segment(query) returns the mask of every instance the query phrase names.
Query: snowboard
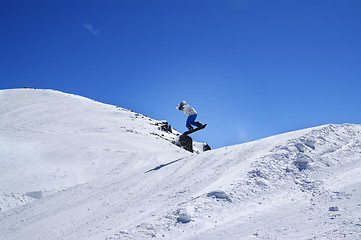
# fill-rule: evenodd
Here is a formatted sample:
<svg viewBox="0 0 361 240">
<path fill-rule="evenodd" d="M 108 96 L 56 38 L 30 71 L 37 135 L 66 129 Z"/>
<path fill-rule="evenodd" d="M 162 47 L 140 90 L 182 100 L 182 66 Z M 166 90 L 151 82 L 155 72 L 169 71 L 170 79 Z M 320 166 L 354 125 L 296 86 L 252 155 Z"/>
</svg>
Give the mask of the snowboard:
<svg viewBox="0 0 361 240">
<path fill-rule="evenodd" d="M 202 124 L 201 126 L 185 132 L 184 131 L 183 135 L 187 135 L 193 133 L 202 129 L 206 127 L 207 124 Z"/>
</svg>

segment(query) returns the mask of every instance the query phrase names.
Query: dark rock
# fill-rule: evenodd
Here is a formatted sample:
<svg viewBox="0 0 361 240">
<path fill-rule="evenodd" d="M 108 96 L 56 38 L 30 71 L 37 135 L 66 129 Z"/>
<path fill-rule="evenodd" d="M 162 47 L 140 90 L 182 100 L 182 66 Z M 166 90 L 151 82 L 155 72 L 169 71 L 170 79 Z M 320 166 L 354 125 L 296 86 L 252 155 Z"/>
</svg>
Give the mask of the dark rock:
<svg viewBox="0 0 361 240">
<path fill-rule="evenodd" d="M 184 148 L 184 149 L 188 151 L 193 152 L 193 145 L 192 138 L 186 135 L 181 135 L 179 139 L 180 146 Z"/>
<path fill-rule="evenodd" d="M 159 129 L 162 131 L 163 131 L 167 132 L 172 133 L 172 129 L 171 125 L 168 124 L 168 122 L 163 122 Z"/>
<path fill-rule="evenodd" d="M 211 147 L 206 143 L 204 143 L 203 147 L 203 151 L 207 151 L 211 150 Z"/>
</svg>

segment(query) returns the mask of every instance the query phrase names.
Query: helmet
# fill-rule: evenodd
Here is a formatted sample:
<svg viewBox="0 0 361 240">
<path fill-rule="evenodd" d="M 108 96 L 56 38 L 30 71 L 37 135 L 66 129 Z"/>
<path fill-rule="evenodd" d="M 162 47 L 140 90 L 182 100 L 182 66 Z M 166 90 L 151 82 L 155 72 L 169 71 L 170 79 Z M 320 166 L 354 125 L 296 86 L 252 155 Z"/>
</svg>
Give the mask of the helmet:
<svg viewBox="0 0 361 240">
<path fill-rule="evenodd" d="M 181 102 L 177 105 L 177 110 L 182 110 L 184 105 L 187 103 L 184 101 L 183 101 Z"/>
</svg>

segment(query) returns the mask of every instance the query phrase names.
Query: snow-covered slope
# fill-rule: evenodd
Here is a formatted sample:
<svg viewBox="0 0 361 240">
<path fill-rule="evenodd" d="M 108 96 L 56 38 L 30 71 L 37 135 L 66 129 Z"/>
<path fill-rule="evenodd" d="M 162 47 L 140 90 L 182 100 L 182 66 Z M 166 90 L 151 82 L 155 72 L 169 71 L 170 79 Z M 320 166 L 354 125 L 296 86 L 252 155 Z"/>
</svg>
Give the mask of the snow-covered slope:
<svg viewBox="0 0 361 240">
<path fill-rule="evenodd" d="M 20 206 L 4 209 L 0 216 L 0 239 L 144 239 L 149 238 L 168 239 L 361 239 L 361 125 L 346 124 L 322 126 L 279 135 L 256 141 L 197 154 L 191 154 L 165 140 L 175 138 L 173 134 L 159 132 L 156 122 L 141 115 L 79 97 L 51 91 L 8 90 L 0 91 L 1 143 L 0 188 L 2 193 L 27 202 L 25 192 L 34 200 Z M 39 197 L 37 191 L 44 191 L 43 196 Z M 21 104 L 20 98 L 29 99 Z"/>
<path fill-rule="evenodd" d="M 27 196 L 45 196 L 54 192 L 110 175 L 115 171 L 122 174 L 129 174 L 140 165 L 151 167 L 154 164 L 161 163 L 171 154 L 178 157 L 188 156 L 188 153 L 171 143 L 177 138 L 177 132 L 173 129 L 173 134 L 159 129 L 163 122 L 154 120 L 140 114 L 118 107 L 104 104 L 82 97 L 50 90 L 17 89 L 0 91 L 0 204 L 0 211 L 4 210 L 19 203 L 32 199 Z"/>
</svg>

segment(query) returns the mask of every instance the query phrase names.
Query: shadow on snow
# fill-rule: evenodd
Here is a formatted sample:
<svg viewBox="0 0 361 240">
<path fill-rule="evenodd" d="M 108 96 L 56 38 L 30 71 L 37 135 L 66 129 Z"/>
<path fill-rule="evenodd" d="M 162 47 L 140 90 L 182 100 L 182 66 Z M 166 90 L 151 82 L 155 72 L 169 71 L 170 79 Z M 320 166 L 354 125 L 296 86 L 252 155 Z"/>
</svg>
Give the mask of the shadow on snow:
<svg viewBox="0 0 361 240">
<path fill-rule="evenodd" d="M 156 167 L 145 172 L 146 173 L 153 172 L 151 171 L 156 171 L 164 167 L 177 162 L 185 158 L 181 158 L 179 159 L 178 159 L 168 163 L 162 164 Z"/>
</svg>

